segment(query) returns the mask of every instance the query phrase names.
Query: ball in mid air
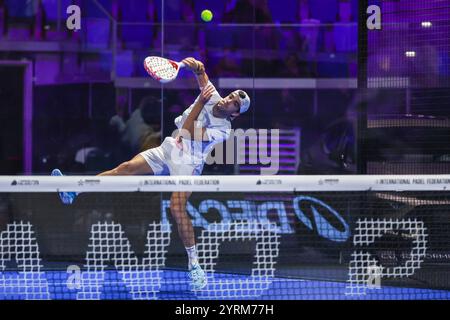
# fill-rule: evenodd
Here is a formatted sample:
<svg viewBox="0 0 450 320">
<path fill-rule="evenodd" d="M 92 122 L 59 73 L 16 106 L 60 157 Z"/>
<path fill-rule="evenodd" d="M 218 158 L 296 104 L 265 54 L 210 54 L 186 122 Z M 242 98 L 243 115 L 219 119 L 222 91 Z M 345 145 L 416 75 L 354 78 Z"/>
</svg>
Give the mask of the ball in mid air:
<svg viewBox="0 0 450 320">
<path fill-rule="evenodd" d="M 209 10 L 203 10 L 201 13 L 201 17 L 203 21 L 208 22 L 210 22 L 212 20 L 213 16 L 212 12 Z"/>
</svg>

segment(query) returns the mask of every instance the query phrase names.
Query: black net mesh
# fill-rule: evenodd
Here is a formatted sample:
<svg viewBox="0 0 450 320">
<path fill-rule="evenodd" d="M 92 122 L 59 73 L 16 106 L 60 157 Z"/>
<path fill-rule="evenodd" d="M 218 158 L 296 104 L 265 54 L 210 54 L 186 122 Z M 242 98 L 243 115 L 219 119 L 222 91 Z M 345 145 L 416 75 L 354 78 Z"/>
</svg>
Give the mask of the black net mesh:
<svg viewBox="0 0 450 320">
<path fill-rule="evenodd" d="M 140 192 L 96 193 L 80 193 L 72 205 L 63 205 L 55 193 L 2 193 L 0 249 L 0 297 L 8 299 L 249 299 L 442 299 L 450 297 L 450 225 L 447 215 L 450 208 L 450 195 L 443 191 L 424 191 L 386 192 L 382 191 L 334 192 L 271 192 L 269 188 L 266 192 L 194 192 L 185 203 L 180 193 Z M 180 235 L 192 222 L 194 229 L 199 262 L 206 275 L 207 286 L 194 291 L 188 273 L 188 259 Z"/>
<path fill-rule="evenodd" d="M 359 75 L 367 77 L 367 85 L 360 89 L 368 88 L 365 99 L 366 103 L 360 133 L 366 138 L 360 143 L 363 163 L 363 173 L 376 174 L 439 174 L 448 173 L 450 169 L 448 141 L 450 133 L 449 119 L 450 115 L 449 97 L 450 75 L 450 44 L 448 12 L 450 12 L 450 3 L 446 1 L 417 1 L 413 0 L 401 1 L 381 0 L 371 4 L 377 4 L 381 10 L 381 30 L 368 30 L 367 34 L 360 32 L 360 42 L 359 46 L 360 60 L 367 63 L 360 64 L 358 68 L 364 68 L 365 73 Z"/>
</svg>

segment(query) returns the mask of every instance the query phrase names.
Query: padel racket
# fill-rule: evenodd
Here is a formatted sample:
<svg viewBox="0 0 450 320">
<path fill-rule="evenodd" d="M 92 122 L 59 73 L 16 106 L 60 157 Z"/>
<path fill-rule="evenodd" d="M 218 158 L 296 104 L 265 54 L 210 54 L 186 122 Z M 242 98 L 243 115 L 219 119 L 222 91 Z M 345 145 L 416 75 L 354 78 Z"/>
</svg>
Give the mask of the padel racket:
<svg viewBox="0 0 450 320">
<path fill-rule="evenodd" d="M 150 56 L 144 59 L 144 68 L 152 78 L 162 83 L 167 83 L 173 81 L 177 76 L 180 69 L 185 66 L 183 63 L 176 62 L 169 59 L 164 58 L 156 56 Z"/>
</svg>

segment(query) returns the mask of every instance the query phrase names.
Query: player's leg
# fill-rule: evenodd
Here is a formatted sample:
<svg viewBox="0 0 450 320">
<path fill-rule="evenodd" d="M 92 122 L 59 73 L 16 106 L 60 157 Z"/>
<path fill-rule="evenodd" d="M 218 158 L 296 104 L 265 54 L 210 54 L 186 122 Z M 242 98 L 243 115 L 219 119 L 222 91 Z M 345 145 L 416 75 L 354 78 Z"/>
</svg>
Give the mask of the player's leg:
<svg viewBox="0 0 450 320">
<path fill-rule="evenodd" d="M 193 289 L 198 290 L 204 288 L 207 283 L 205 272 L 201 268 L 198 262 L 198 257 L 195 245 L 195 236 L 193 226 L 190 218 L 187 213 L 186 209 L 187 201 L 192 192 L 173 192 L 171 198 L 170 205 L 171 213 L 177 225 L 179 235 L 186 249 L 189 260 L 188 265 L 189 271 L 189 275 L 192 280 Z"/>
<path fill-rule="evenodd" d="M 178 228 L 178 232 L 183 243 L 186 248 L 191 247 L 195 245 L 195 238 L 193 226 L 191 220 L 188 215 L 186 211 L 186 207 L 188 199 L 192 192 L 173 192 L 170 201 L 170 205 L 171 213 L 176 223 Z"/>
<path fill-rule="evenodd" d="M 153 170 L 147 162 L 142 155 L 139 154 L 132 159 L 121 164 L 115 168 L 111 170 L 103 172 L 98 176 L 107 176 L 128 175 L 153 174 Z M 75 192 L 59 192 L 60 200 L 65 204 L 72 204 L 77 197 L 79 193 Z M 63 176 L 62 172 L 58 169 L 53 169 L 51 176 Z"/>
<path fill-rule="evenodd" d="M 100 173 L 98 176 L 112 176 L 133 175 L 145 175 L 154 174 L 153 170 L 148 163 L 140 153 L 132 159 L 128 161 L 122 163 L 114 169 Z"/>
<path fill-rule="evenodd" d="M 132 159 L 123 163 L 111 170 L 99 174 L 99 176 L 110 176 L 133 175 L 161 174 L 164 170 L 162 151 L 158 148 L 152 148 L 137 155 Z M 79 193 L 75 192 L 59 192 L 60 199 L 65 204 L 72 204 L 77 197 Z M 63 175 L 59 169 L 54 169 L 52 172 L 52 176 L 61 176 Z"/>
</svg>

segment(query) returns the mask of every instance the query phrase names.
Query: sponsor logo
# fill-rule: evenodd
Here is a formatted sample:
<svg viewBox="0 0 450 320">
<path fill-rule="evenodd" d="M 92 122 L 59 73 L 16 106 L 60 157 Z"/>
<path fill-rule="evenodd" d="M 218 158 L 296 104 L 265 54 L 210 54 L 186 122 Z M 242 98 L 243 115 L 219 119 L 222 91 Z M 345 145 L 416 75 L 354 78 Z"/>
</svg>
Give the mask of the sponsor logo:
<svg viewBox="0 0 450 320">
<path fill-rule="evenodd" d="M 194 180 L 194 184 L 197 185 L 220 185 L 220 180 L 216 179 L 201 179 L 199 180 Z"/>
<path fill-rule="evenodd" d="M 411 258 L 411 254 L 410 250 L 403 250 L 399 252 L 393 251 L 383 251 L 379 252 L 379 256 L 383 262 L 383 265 L 395 265 L 401 261 L 405 261 Z M 425 254 L 424 260 L 425 260 L 429 263 L 444 263 L 446 264 L 450 262 L 450 252 L 429 252 Z"/>
<path fill-rule="evenodd" d="M 257 185 L 282 185 L 282 180 L 280 179 L 266 179 L 264 180 L 259 180 L 257 181 Z"/>
<path fill-rule="evenodd" d="M 411 184 L 411 180 L 409 179 L 377 179 L 376 182 L 376 184 L 381 185 L 409 185 Z"/>
<path fill-rule="evenodd" d="M 392 179 L 386 178 L 388 179 L 377 179 L 376 182 L 377 185 L 449 185 L 450 183 L 450 179 L 442 178 L 430 178 L 425 180 L 420 178 L 410 179 L 405 178 L 401 179 Z"/>
<path fill-rule="evenodd" d="M 339 179 L 320 179 L 319 181 L 319 185 L 337 185 L 339 183 Z"/>
<path fill-rule="evenodd" d="M 289 216 L 294 216 L 305 226 L 319 236 L 334 242 L 345 242 L 350 238 L 351 234 L 349 225 L 339 213 L 329 205 L 318 199 L 312 197 L 302 196 L 298 196 L 292 199 L 292 204 L 285 201 L 270 201 L 259 203 L 253 201 L 243 200 L 230 200 L 223 202 L 211 199 L 206 199 L 200 202 L 197 208 L 188 201 L 186 209 L 192 219 L 193 226 L 209 230 L 211 223 L 203 216 L 213 209 L 221 216 L 220 222 L 230 221 L 257 220 L 262 223 L 269 221 L 269 215 L 271 215 L 270 221 L 278 223 L 274 231 L 280 234 L 294 234 L 295 230 L 291 224 L 291 220 Z M 168 223 L 168 210 L 170 207 L 170 201 L 164 199 L 162 209 L 162 223 Z M 335 222 L 328 221 L 330 218 Z M 277 218 L 274 218 L 275 211 Z"/>
<path fill-rule="evenodd" d="M 144 180 L 140 182 L 141 187 L 142 186 L 153 185 L 176 185 L 176 181 L 174 180 L 158 180 L 153 179 L 149 180 Z"/>
<path fill-rule="evenodd" d="M 450 252 L 429 252 L 425 254 L 425 259 L 429 261 L 432 260 L 433 262 L 448 263 L 450 262 Z"/>
<path fill-rule="evenodd" d="M 100 184 L 101 182 L 101 180 L 97 179 L 85 179 L 83 180 L 79 180 L 78 183 L 79 186 L 96 186 Z"/>
<path fill-rule="evenodd" d="M 442 179 L 435 178 L 437 179 L 433 178 L 431 178 L 426 180 L 426 183 L 430 185 L 431 183 L 431 185 L 438 184 L 450 184 L 450 179 L 440 178 Z"/>
<path fill-rule="evenodd" d="M 12 186 L 35 186 L 39 185 L 39 180 L 13 180 L 11 183 Z"/>
<path fill-rule="evenodd" d="M 300 221 L 304 224 L 311 230 L 315 230 L 317 234 L 324 238 L 326 238 L 335 242 L 343 242 L 349 239 L 351 234 L 349 225 L 347 223 L 337 211 L 321 200 L 307 196 L 297 196 L 293 202 L 296 216 L 298 217 Z M 334 227 L 320 212 L 325 212 L 329 215 L 334 216 L 339 222 L 340 228 Z M 305 215 L 301 205 L 306 203 L 312 213 L 312 220 Z M 318 207 L 321 209 L 319 213 Z"/>
</svg>

